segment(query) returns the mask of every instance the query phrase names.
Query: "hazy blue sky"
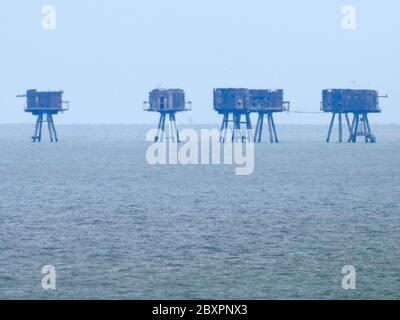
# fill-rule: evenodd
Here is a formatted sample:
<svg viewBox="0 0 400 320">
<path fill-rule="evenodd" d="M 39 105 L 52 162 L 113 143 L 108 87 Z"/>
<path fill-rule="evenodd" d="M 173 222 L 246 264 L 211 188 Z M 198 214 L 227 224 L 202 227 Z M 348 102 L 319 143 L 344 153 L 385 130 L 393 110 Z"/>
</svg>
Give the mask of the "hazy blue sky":
<svg viewBox="0 0 400 320">
<path fill-rule="evenodd" d="M 142 102 L 147 99 L 149 91 L 157 86 L 182 88 L 186 90 L 188 98 L 193 101 L 193 111 L 179 116 L 179 122 L 187 122 L 191 118 L 194 123 L 214 123 L 221 121 L 212 108 L 212 88 L 220 87 L 283 88 L 294 110 L 318 111 L 322 88 L 353 87 L 355 80 L 357 88 L 374 88 L 391 97 L 382 101 L 384 114 L 373 116 L 374 123 L 400 123 L 400 93 L 399 86 L 400 64 L 400 2 L 393 0 L 327 0 L 273 0 L 169 0 L 75 0 L 1 0 L 0 5 L 0 68 L 1 84 L 0 89 L 1 123 L 33 122 L 32 117 L 22 111 L 23 101 L 14 97 L 29 88 L 48 89 L 64 89 L 66 98 L 71 101 L 71 111 L 56 119 L 57 123 L 155 123 L 156 115 L 142 112 Z M 276 119 L 281 123 L 327 123 L 328 115 L 311 115 L 283 114 Z M 41 9 L 44 4 L 53 4 L 57 11 L 57 30 L 43 30 Z M 354 32 L 342 29 L 342 9 L 343 5 L 354 5 L 357 10 L 357 28 Z"/>
</svg>

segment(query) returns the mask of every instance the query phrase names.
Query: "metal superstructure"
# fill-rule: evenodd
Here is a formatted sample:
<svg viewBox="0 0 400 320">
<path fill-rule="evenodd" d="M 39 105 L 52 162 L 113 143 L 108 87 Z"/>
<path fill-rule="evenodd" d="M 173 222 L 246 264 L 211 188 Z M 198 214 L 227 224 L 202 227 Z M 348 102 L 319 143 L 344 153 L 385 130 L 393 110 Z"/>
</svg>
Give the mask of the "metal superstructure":
<svg viewBox="0 0 400 320">
<path fill-rule="evenodd" d="M 372 132 L 368 115 L 371 113 L 381 113 L 381 109 L 379 105 L 379 99 L 381 97 L 377 91 L 373 90 L 336 89 L 327 89 L 322 91 L 322 96 L 321 111 L 328 113 L 332 113 L 332 117 L 329 128 L 327 140 L 328 144 L 331 140 L 331 137 L 336 117 L 338 117 L 339 141 L 341 144 L 343 141 L 343 126 L 345 120 L 349 133 L 348 143 L 357 143 L 358 137 L 363 137 L 366 143 L 376 143 L 376 138 Z M 351 116 L 353 117 L 351 121 Z"/>
<path fill-rule="evenodd" d="M 34 135 L 32 137 L 33 142 L 42 142 L 43 123 L 47 123 L 48 127 L 50 142 L 58 142 L 58 135 L 54 123 L 53 116 L 66 111 L 69 110 L 69 102 L 63 100 L 63 91 L 38 91 L 33 89 L 27 91 L 26 95 L 18 95 L 17 98 L 26 98 L 26 105 L 24 109 L 27 112 L 37 117 Z"/>
<path fill-rule="evenodd" d="M 186 102 L 185 93 L 182 89 L 156 89 L 151 91 L 149 95 L 149 101 L 144 102 L 144 111 L 152 112 L 156 112 L 160 114 L 160 118 L 159 120 L 157 134 L 155 138 L 155 142 L 160 141 L 165 134 L 165 126 L 168 119 L 169 121 L 169 126 L 171 133 L 172 131 L 171 138 L 178 143 L 180 142 L 179 133 L 176 122 L 176 114 L 180 112 L 190 111 L 192 108 L 192 102 Z"/>
<path fill-rule="evenodd" d="M 251 140 L 257 143 L 262 142 L 262 134 L 264 127 L 264 123 L 265 117 L 267 117 L 270 141 L 272 143 L 279 143 L 274 118 L 274 113 L 288 111 L 290 106 L 289 102 L 285 102 L 283 98 L 283 90 L 253 89 L 242 88 L 238 89 L 232 88 L 219 88 L 214 90 L 214 108 L 219 114 L 223 115 L 223 119 L 221 129 L 221 141 L 225 142 L 227 138 L 227 132 L 229 127 L 229 123 L 233 122 L 232 142 L 239 136 L 242 141 Z M 253 135 L 254 133 L 251 118 L 251 113 L 257 113 L 258 118 L 254 138 Z M 246 129 L 246 134 L 243 134 L 243 129 Z"/>
</svg>

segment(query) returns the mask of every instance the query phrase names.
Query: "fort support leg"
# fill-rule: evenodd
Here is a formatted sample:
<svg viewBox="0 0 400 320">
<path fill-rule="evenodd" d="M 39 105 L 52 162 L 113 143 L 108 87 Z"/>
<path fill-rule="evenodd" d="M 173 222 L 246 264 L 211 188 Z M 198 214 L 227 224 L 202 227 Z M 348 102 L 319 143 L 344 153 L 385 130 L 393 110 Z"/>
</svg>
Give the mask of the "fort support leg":
<svg viewBox="0 0 400 320">
<path fill-rule="evenodd" d="M 226 139 L 227 132 L 229 119 L 229 114 L 224 114 L 221 128 L 220 133 L 220 141 L 221 143 L 225 143 Z"/>
<path fill-rule="evenodd" d="M 154 140 L 156 142 L 158 142 L 160 138 L 160 134 L 162 125 L 163 118 L 163 114 L 160 114 L 160 117 L 158 126 L 157 130 L 157 134 Z"/>
<path fill-rule="evenodd" d="M 356 116 L 354 114 L 353 117 L 352 123 L 350 127 L 350 134 L 349 138 L 348 143 L 351 143 L 353 140 L 354 129 L 356 120 Z"/>
<path fill-rule="evenodd" d="M 178 129 L 177 130 L 176 118 L 175 113 L 170 113 L 169 116 L 169 126 L 170 138 L 171 138 L 173 142 L 180 143 L 180 139 Z"/>
<path fill-rule="evenodd" d="M 342 143 L 343 141 L 343 129 L 342 125 L 343 125 L 342 117 L 342 113 L 339 113 L 339 143 Z"/>
<path fill-rule="evenodd" d="M 42 136 L 43 119 L 43 114 L 42 114 L 38 117 L 40 118 L 39 129 L 39 133 L 37 139 L 38 142 L 41 142 Z"/>
<path fill-rule="evenodd" d="M 265 114 L 260 112 L 258 115 L 257 128 L 256 130 L 254 142 L 259 143 L 263 142 L 262 141 L 262 135 L 263 131 L 264 123 Z"/>
<path fill-rule="evenodd" d="M 345 115 L 346 122 L 349 132 L 349 133 L 351 137 L 352 126 L 350 122 L 350 120 L 347 112 Z M 350 142 L 350 141 L 351 140 L 347 141 Z"/>
<path fill-rule="evenodd" d="M 260 126 L 261 121 L 260 114 L 259 114 L 256 126 L 255 134 L 254 139 L 254 143 L 258 143 L 259 142 L 258 139 L 259 134 Z"/>
<path fill-rule="evenodd" d="M 259 134 L 259 138 L 258 139 L 260 144 L 262 141 L 262 135 L 264 127 L 265 114 L 261 113 L 263 114 L 260 114 L 261 119 L 260 126 Z"/>
<path fill-rule="evenodd" d="M 228 133 L 230 118 L 230 114 L 227 114 L 225 120 L 225 125 L 224 138 L 224 142 L 226 142 L 228 138 L 232 138 L 230 137 L 228 137 Z M 233 119 L 233 114 L 232 117 Z M 232 133 L 233 135 L 233 130 Z"/>
<path fill-rule="evenodd" d="M 173 115 L 171 112 L 169 115 L 169 136 L 172 141 L 175 142 L 177 141 L 177 137 L 174 125 L 173 116 Z"/>
<path fill-rule="evenodd" d="M 326 142 L 329 143 L 330 141 L 331 136 L 333 128 L 334 122 L 335 122 L 336 114 L 335 112 L 332 117 L 328 133 L 328 136 Z"/>
<path fill-rule="evenodd" d="M 54 142 L 53 135 L 53 129 L 52 125 L 51 116 L 50 114 L 47 114 L 46 117 L 48 128 L 50 140 L 51 144 L 52 143 Z"/>
<path fill-rule="evenodd" d="M 274 120 L 273 114 L 271 112 L 271 120 L 273 131 L 275 142 L 275 143 L 279 143 L 279 138 L 278 140 L 277 132 Z"/>
<path fill-rule="evenodd" d="M 351 127 L 351 135 L 349 141 L 349 142 L 356 143 L 359 136 L 360 137 L 364 137 L 366 143 L 374 143 L 377 141 L 372 133 L 371 128 L 369 123 L 368 114 L 366 113 L 358 114 L 360 113 L 355 113 L 354 116 L 353 123 Z"/>
<path fill-rule="evenodd" d="M 234 114 L 232 114 L 232 118 L 233 126 L 232 136 L 231 138 L 232 142 L 234 142 L 236 131 L 236 115 Z"/>
<path fill-rule="evenodd" d="M 253 137 L 253 130 L 250 115 L 249 113 L 246 113 L 246 119 L 247 135 L 247 140 L 248 142 L 252 142 L 254 138 Z"/>
<path fill-rule="evenodd" d="M 50 140 L 52 142 L 58 142 L 58 138 L 56 129 L 54 123 L 53 117 L 52 114 L 46 114 L 46 119 L 44 119 L 45 114 L 39 114 L 36 121 L 35 130 L 34 136 L 32 138 L 33 142 L 41 142 L 42 138 L 43 128 L 43 122 L 47 122 Z"/>
<path fill-rule="evenodd" d="M 271 117 L 269 113 L 267 115 L 268 125 L 269 133 L 270 143 L 273 143 L 274 142 L 273 137 L 273 132 L 272 128 Z"/>
<path fill-rule="evenodd" d="M 367 128 L 365 119 L 366 115 L 364 114 L 363 114 L 361 119 L 362 123 L 362 135 L 363 135 L 365 139 L 365 143 L 369 143 L 370 137 L 367 132 Z"/>
<path fill-rule="evenodd" d="M 257 143 L 261 143 L 262 141 L 262 137 L 264 125 L 264 121 L 265 115 L 264 113 L 260 113 L 258 114 L 257 129 L 255 135 L 255 139 L 253 140 Z"/>
<path fill-rule="evenodd" d="M 366 115 L 365 119 L 368 132 L 368 134 L 370 139 L 370 143 L 376 143 L 376 139 L 374 135 L 373 136 L 372 132 L 369 122 L 368 115 Z"/>
<path fill-rule="evenodd" d="M 179 131 L 178 131 L 176 119 L 176 115 L 174 112 L 172 115 L 174 128 L 176 136 L 176 142 L 179 143 L 181 142 L 180 139 Z"/>
<path fill-rule="evenodd" d="M 239 113 L 234 113 L 233 116 L 234 128 L 232 138 L 232 142 L 236 141 L 235 140 L 235 137 L 237 140 L 238 136 L 241 141 L 243 138 L 241 130 L 241 114 Z"/>
<path fill-rule="evenodd" d="M 160 137 L 161 141 L 163 139 L 165 139 L 165 127 L 166 119 L 166 115 L 164 112 L 162 119 L 161 135 L 161 139 Z"/>
<path fill-rule="evenodd" d="M 359 126 L 360 115 L 359 114 L 355 114 L 355 123 L 353 129 L 352 138 L 352 142 L 355 143 L 357 142 L 357 138 L 358 134 Z"/>
<path fill-rule="evenodd" d="M 38 115 L 36 122 L 34 135 L 32 137 L 32 141 L 35 142 L 38 140 L 39 131 L 40 123 L 40 115 Z"/>
<path fill-rule="evenodd" d="M 51 115 L 50 114 L 51 126 L 53 130 L 53 133 L 55 141 L 56 142 L 58 142 L 58 137 L 56 129 L 54 123 L 53 116 Z"/>
</svg>

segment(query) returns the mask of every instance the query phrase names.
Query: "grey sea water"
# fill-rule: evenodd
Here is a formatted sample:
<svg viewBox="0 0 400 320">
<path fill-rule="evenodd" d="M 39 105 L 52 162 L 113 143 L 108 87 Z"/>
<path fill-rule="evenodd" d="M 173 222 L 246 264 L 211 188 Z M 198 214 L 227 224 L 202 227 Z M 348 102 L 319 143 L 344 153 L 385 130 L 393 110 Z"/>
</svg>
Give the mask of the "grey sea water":
<svg viewBox="0 0 400 320">
<path fill-rule="evenodd" d="M 52 145 L 47 142 L 34 145 L 29 140 L 33 127 L 25 125 L 0 125 L 0 298 L 7 299 L 253 299 L 400 299 L 400 126 L 375 126 L 378 143 L 374 145 L 324 144 L 327 126 L 279 126 L 282 144 L 276 145 L 263 144 L 256 147 L 255 172 L 249 177 L 236 177 L 232 166 L 149 166 L 145 158 L 147 145 L 143 142 L 148 126 L 59 126 L 61 143 Z M 357 291 L 346 291 L 341 288 L 342 268 L 345 264 L 357 267 Z M 54 265 L 57 270 L 57 291 L 44 291 L 41 287 L 43 265 Z"/>
</svg>

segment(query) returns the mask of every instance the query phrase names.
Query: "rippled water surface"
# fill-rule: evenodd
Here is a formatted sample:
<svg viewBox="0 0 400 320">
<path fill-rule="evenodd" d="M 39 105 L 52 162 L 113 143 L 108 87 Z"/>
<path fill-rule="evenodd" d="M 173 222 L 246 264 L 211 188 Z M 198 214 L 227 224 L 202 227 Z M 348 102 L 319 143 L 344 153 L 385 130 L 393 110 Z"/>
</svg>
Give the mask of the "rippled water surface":
<svg viewBox="0 0 400 320">
<path fill-rule="evenodd" d="M 35 145 L 29 142 L 33 127 L 24 125 L 1 125 L 0 134 L 0 298 L 47 299 L 193 299 L 197 298 L 232 299 L 323 299 L 400 298 L 400 126 L 376 126 L 378 145 L 325 144 L 326 126 L 279 126 L 282 144 L 276 145 L 263 144 L 256 147 L 255 173 L 247 177 L 236 177 L 232 166 L 149 166 L 145 159 L 146 145 L 144 141 L 147 126 L 59 126 L 61 143 L 52 145 L 47 142 Z M 57 290 L 48 293 L 41 288 L 41 268 L 45 265 L 55 265 L 57 272 Z M 341 289 L 342 269 L 346 264 L 357 267 L 357 290 L 349 292 Z"/>
</svg>

